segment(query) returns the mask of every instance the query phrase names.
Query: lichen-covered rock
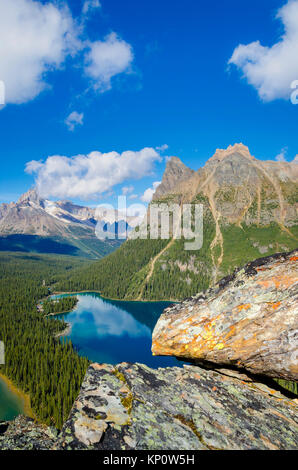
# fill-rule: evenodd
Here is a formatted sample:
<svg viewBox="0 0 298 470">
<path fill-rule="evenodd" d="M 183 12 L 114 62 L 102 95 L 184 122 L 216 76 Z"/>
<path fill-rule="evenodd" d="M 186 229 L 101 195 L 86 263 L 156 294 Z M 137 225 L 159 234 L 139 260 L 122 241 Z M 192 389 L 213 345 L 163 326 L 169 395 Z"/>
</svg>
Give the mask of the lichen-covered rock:
<svg viewBox="0 0 298 470">
<path fill-rule="evenodd" d="M 244 374 L 223 370 L 219 372 L 206 370 L 196 366 L 188 366 L 154 370 L 140 364 L 123 363 L 116 366 L 93 364 L 88 370 L 80 393 L 55 447 L 56 449 L 153 450 L 261 449 L 295 449 L 298 445 L 298 406 L 294 401 L 280 394 L 277 390 L 260 383 L 255 382 Z"/>
<path fill-rule="evenodd" d="M 153 343 L 152 350 L 155 355 L 170 355 L 200 363 L 210 363 L 243 368 L 252 373 L 294 381 L 298 381 L 298 251 L 276 255 L 254 261 L 223 280 L 213 289 L 166 309 L 157 324 L 153 333 Z"/>
<path fill-rule="evenodd" d="M 14 421 L 8 422 L 0 422 L 0 450 L 50 450 L 57 441 L 58 432 L 56 429 L 47 427 L 36 423 L 34 420 L 24 416 L 19 416 Z"/>
</svg>

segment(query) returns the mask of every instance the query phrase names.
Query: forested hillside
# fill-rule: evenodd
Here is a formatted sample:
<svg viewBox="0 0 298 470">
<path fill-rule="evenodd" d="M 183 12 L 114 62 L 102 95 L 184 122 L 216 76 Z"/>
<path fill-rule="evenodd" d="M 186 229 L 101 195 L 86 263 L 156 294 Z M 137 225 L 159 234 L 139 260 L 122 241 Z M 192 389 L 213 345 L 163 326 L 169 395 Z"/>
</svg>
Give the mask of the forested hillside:
<svg viewBox="0 0 298 470">
<path fill-rule="evenodd" d="M 208 288 L 214 280 L 231 273 L 234 269 L 244 265 L 251 260 L 262 257 L 260 247 L 266 246 L 266 255 L 292 250 L 297 247 L 298 227 L 292 227 L 290 235 L 277 224 L 260 227 L 254 225 L 241 227 L 234 225 L 222 227 L 223 241 L 223 255 L 219 272 L 215 269 L 214 264 L 220 255 L 220 250 L 212 250 L 212 241 L 216 232 L 215 224 L 207 208 L 204 220 L 204 241 L 202 249 L 198 251 L 184 251 L 185 240 L 131 240 L 126 242 L 115 252 L 103 259 L 95 262 L 82 269 L 77 269 L 69 273 L 54 286 L 55 290 L 59 292 L 76 292 L 86 290 L 99 292 L 104 296 L 117 299 L 132 300 L 181 300 Z"/>
<path fill-rule="evenodd" d="M 103 259 L 101 263 L 95 262 L 88 266 L 82 269 L 77 269 L 67 275 L 59 282 L 54 286 L 56 291 L 81 291 L 85 290 L 101 292 L 104 296 L 117 299 L 122 299 L 126 298 L 128 290 L 132 288 L 132 280 L 136 272 L 140 271 L 147 266 L 151 259 L 159 253 L 168 244 L 168 240 L 131 240 L 124 243 L 120 249 Z"/>
<path fill-rule="evenodd" d="M 5 366 L 0 366 L 0 371 L 9 377 L 17 386 L 30 395 L 32 408 L 36 416 L 43 422 L 54 425 L 60 429 L 67 416 L 80 388 L 88 363 L 87 359 L 79 356 L 74 349 L 70 341 L 65 341 L 63 345 L 54 335 L 65 328 L 65 324 L 59 320 L 44 317 L 44 313 L 38 313 L 36 307 L 38 300 L 47 295 L 48 291 L 47 285 L 57 281 L 63 275 L 75 267 L 84 266 L 87 262 L 67 257 L 56 258 L 52 256 L 0 253 L 0 339 L 5 343 Z"/>
</svg>

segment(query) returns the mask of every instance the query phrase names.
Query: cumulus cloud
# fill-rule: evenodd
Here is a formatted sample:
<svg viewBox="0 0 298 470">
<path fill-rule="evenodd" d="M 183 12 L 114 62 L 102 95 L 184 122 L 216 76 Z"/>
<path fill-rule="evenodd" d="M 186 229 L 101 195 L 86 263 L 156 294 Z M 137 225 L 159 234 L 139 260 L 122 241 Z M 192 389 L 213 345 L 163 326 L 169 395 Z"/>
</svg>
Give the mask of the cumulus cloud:
<svg viewBox="0 0 298 470">
<path fill-rule="evenodd" d="M 80 42 L 77 37 L 77 31 L 68 7 L 60 7 L 51 3 L 43 4 L 30 0 L 0 0 L 0 78 L 6 85 L 6 103 L 12 103 L 17 104 L 26 102 L 36 97 L 47 85 L 46 76 L 47 72 L 59 68 L 68 54 L 74 54 L 80 47 Z"/>
<path fill-rule="evenodd" d="M 146 190 L 142 196 L 141 195 L 141 200 L 146 203 L 150 203 L 152 200 L 154 194 L 157 188 L 161 183 L 162 182 L 154 182 L 152 187 L 147 189 Z"/>
<path fill-rule="evenodd" d="M 115 33 L 110 34 L 102 40 L 93 42 L 81 38 L 84 30 L 84 18 L 93 10 L 100 7 L 100 2 L 96 0 L 86 0 L 83 5 L 82 16 L 79 21 L 75 21 L 65 2 L 50 2 L 44 3 L 35 0 L 0 0 L 0 79 L 5 85 L 5 104 L 20 104 L 32 100 L 48 87 L 49 73 L 61 68 L 68 57 L 77 58 L 75 65 L 79 65 L 94 82 L 94 87 L 102 92 L 111 89 L 111 80 L 115 75 L 129 71 L 134 57 L 132 47 Z"/>
<path fill-rule="evenodd" d="M 32 160 L 26 164 L 26 172 L 30 174 L 36 173 L 43 168 L 43 164 L 42 161 L 40 161 Z"/>
<path fill-rule="evenodd" d="M 86 61 L 85 72 L 93 81 L 94 88 L 101 92 L 111 89 L 111 79 L 116 75 L 123 73 L 129 73 L 131 69 L 131 65 L 134 58 L 133 51 L 131 45 L 126 42 L 122 39 L 114 32 L 112 32 L 101 41 L 97 41 L 90 44 L 90 49 L 86 56 Z"/>
<path fill-rule="evenodd" d="M 112 189 L 115 185 L 120 184 L 129 179 L 140 179 L 153 173 L 154 163 L 162 161 L 160 155 L 152 148 L 145 148 L 139 151 L 127 151 L 120 154 L 116 152 L 103 153 L 95 151 L 87 155 L 78 155 L 73 157 L 69 157 L 57 155 L 48 157 L 45 162 L 38 162 L 34 160 L 26 164 L 26 172 L 30 174 L 35 174 L 36 178 L 36 186 L 39 192 L 42 197 L 75 198 L 87 199 L 95 197 Z"/>
<path fill-rule="evenodd" d="M 75 127 L 79 125 L 83 125 L 83 123 L 84 113 L 79 113 L 76 111 L 74 111 L 66 118 L 64 122 L 70 131 L 74 131 Z"/>
<path fill-rule="evenodd" d="M 282 21 L 284 28 L 284 33 L 280 40 L 271 47 L 261 45 L 260 41 L 256 41 L 246 45 L 241 44 L 235 49 L 231 58 L 228 64 L 233 64 L 241 70 L 248 83 L 256 88 L 260 97 L 264 101 L 271 101 L 275 99 L 289 99 L 292 92 L 291 87 L 292 82 L 298 79 L 298 62 L 297 58 L 298 42 L 298 0 L 289 0 L 288 3 L 278 10 L 276 18 Z"/>
<path fill-rule="evenodd" d="M 286 162 L 287 160 L 287 154 L 288 148 L 286 147 L 284 148 L 283 148 L 279 154 L 275 157 L 275 160 L 281 162 Z"/>
<path fill-rule="evenodd" d="M 298 155 L 296 155 L 293 160 L 294 163 L 298 163 Z"/>
</svg>

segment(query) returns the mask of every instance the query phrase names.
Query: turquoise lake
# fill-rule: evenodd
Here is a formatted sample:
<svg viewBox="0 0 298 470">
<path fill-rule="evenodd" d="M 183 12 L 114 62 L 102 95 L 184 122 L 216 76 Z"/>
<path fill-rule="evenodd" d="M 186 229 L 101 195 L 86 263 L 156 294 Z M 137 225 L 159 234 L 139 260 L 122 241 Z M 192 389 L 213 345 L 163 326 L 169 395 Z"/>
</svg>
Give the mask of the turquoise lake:
<svg viewBox="0 0 298 470">
<path fill-rule="evenodd" d="M 23 401 L 18 396 L 11 392 L 4 381 L 0 377 L 0 421 L 12 420 L 18 415 L 23 413 L 24 410 L 23 405 Z"/>
<path fill-rule="evenodd" d="M 64 317 L 65 321 L 71 324 L 71 331 L 68 336 L 79 353 L 94 362 L 116 364 L 122 362 L 139 362 L 154 368 L 182 365 L 177 359 L 170 357 L 153 357 L 151 351 L 152 332 L 157 321 L 162 312 L 171 303 L 167 302 L 128 302 L 108 300 L 95 293 L 84 293 L 75 295 L 78 299 L 78 303 L 72 312 L 57 316 L 57 318 Z M 51 297 L 56 298 L 70 296 L 66 294 Z"/>
</svg>

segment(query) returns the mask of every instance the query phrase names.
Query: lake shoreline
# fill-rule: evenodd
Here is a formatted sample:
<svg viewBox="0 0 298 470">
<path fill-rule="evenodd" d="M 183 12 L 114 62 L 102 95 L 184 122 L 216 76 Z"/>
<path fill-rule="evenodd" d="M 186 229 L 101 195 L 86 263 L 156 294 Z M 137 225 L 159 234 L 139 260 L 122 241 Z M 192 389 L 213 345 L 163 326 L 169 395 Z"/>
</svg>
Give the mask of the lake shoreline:
<svg viewBox="0 0 298 470">
<path fill-rule="evenodd" d="M 107 300 L 94 291 L 70 293 L 64 292 L 61 297 L 73 296 L 79 298 L 79 303 L 68 318 L 64 316 L 64 321 L 71 323 L 72 329 L 70 335 L 65 328 L 63 332 L 66 337 L 71 339 L 71 343 L 81 356 L 86 357 L 92 362 L 115 364 L 123 362 L 140 362 L 154 368 L 176 365 L 176 359 L 164 357 L 160 358 L 152 356 L 152 332 L 160 315 L 172 302 L 149 302 L 115 301 Z M 60 294 L 56 293 L 52 298 L 58 298 Z M 63 316 L 55 316 L 56 319 L 63 318 Z"/>
<path fill-rule="evenodd" d="M 86 291 L 70 292 L 54 292 L 47 298 L 49 298 L 54 295 L 71 295 L 88 294 L 92 294 L 92 293 L 100 295 L 103 299 L 121 302 L 127 302 L 144 303 L 142 302 L 150 303 L 163 302 L 167 303 L 171 302 L 176 303 L 183 302 L 180 300 L 175 300 L 171 299 L 167 300 L 147 300 L 127 299 L 123 299 L 107 297 L 102 295 L 101 292 L 93 290 L 84 290 Z"/>
<path fill-rule="evenodd" d="M 29 417 L 35 419 L 35 417 L 33 411 L 31 407 L 31 403 L 30 396 L 24 392 L 13 383 L 13 381 L 1 372 L 0 373 L 0 377 L 4 383 L 5 383 L 9 390 L 19 398 L 23 401 L 23 406 L 24 414 Z"/>
<path fill-rule="evenodd" d="M 58 338 L 68 336 L 71 332 L 72 331 L 72 327 L 71 323 L 68 323 L 67 321 L 66 326 L 64 330 L 60 332 L 55 335 L 55 338 Z"/>
<path fill-rule="evenodd" d="M 44 317 L 48 317 L 62 315 L 71 313 L 74 310 L 66 310 L 68 311 L 64 311 L 55 313 L 56 312 L 52 313 L 51 313 L 44 315 Z"/>
</svg>

